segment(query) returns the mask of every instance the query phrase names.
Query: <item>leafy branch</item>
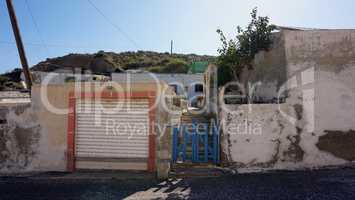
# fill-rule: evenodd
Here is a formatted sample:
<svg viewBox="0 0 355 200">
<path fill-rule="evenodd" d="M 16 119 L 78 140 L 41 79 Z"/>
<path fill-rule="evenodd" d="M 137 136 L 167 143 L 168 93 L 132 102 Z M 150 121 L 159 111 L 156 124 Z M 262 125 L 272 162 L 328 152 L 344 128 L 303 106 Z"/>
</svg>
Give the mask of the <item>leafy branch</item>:
<svg viewBox="0 0 355 200">
<path fill-rule="evenodd" d="M 219 68 L 219 85 L 223 85 L 228 82 L 234 80 L 240 80 L 240 76 L 242 72 L 245 68 L 252 69 L 252 62 L 256 54 L 260 51 L 268 51 L 272 43 L 272 32 L 275 28 L 275 26 L 269 23 L 269 17 L 262 17 L 257 15 L 257 8 L 254 8 L 251 13 L 251 21 L 246 28 L 245 30 L 239 26 L 237 28 L 237 36 L 233 39 L 227 40 L 222 30 L 218 29 L 217 32 L 220 36 L 221 46 L 218 50 L 219 56 L 217 60 Z"/>
</svg>

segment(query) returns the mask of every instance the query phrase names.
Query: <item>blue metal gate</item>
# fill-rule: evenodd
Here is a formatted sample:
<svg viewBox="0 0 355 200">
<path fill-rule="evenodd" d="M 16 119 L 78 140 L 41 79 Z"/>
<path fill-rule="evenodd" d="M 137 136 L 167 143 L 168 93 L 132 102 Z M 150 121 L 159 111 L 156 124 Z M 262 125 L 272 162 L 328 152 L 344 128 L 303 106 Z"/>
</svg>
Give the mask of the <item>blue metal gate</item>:
<svg viewBox="0 0 355 200">
<path fill-rule="evenodd" d="M 189 125 L 184 124 L 179 127 L 174 127 L 173 130 L 172 144 L 173 146 L 172 151 L 172 155 L 173 163 L 180 161 L 184 162 L 186 161 L 190 161 L 194 163 L 206 163 L 210 162 L 218 165 L 220 159 L 218 154 L 220 154 L 219 149 L 220 138 L 218 129 L 216 125 L 209 127 L 207 123 L 193 123 Z"/>
</svg>

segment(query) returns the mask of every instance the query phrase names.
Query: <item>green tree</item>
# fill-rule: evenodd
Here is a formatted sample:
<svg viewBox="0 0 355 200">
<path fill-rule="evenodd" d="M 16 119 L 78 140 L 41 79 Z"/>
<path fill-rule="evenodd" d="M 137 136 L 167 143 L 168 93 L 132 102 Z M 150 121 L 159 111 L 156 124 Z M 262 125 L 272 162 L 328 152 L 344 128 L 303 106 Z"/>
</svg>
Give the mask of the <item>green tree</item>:
<svg viewBox="0 0 355 200">
<path fill-rule="evenodd" d="M 236 80 L 240 80 L 240 76 L 244 68 L 252 69 L 252 62 L 255 56 L 258 52 L 263 50 L 268 51 L 272 43 L 272 32 L 275 28 L 275 26 L 270 24 L 268 16 L 262 17 L 257 15 L 257 8 L 254 8 L 251 13 L 251 21 L 245 29 L 242 29 L 239 25 L 237 28 L 237 36 L 233 39 L 227 40 L 222 30 L 218 29 L 217 32 L 220 36 L 220 40 L 222 44 L 218 51 L 219 55 L 217 59 L 218 66 L 218 81 L 219 85 L 223 85 L 230 81 Z"/>
</svg>

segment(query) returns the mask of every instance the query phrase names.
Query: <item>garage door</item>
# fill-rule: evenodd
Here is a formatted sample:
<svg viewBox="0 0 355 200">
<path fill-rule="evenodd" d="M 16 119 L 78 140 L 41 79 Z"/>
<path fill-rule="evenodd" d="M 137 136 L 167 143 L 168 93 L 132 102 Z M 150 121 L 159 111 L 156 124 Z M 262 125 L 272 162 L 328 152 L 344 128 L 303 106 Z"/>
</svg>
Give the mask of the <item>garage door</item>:
<svg viewBox="0 0 355 200">
<path fill-rule="evenodd" d="M 76 117 L 75 150 L 75 163 L 77 169 L 123 169 L 146 170 L 149 150 L 149 119 L 148 108 L 149 104 L 148 100 L 143 99 L 131 100 L 129 102 L 122 100 L 102 100 L 96 101 L 83 99 L 76 101 Z"/>
</svg>

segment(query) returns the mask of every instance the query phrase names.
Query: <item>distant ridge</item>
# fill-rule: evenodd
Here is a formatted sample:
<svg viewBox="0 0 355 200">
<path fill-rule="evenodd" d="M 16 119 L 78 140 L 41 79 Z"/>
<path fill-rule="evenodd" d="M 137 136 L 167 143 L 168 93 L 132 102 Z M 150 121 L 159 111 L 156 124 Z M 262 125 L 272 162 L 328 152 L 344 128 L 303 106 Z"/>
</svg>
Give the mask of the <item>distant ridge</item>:
<svg viewBox="0 0 355 200">
<path fill-rule="evenodd" d="M 216 58 L 215 56 L 188 54 L 175 54 L 171 55 L 168 53 L 162 53 L 150 51 L 124 52 L 119 53 L 99 51 L 99 52 L 91 54 L 82 54 L 76 53 L 69 54 L 59 57 L 53 58 L 49 58 L 31 67 L 30 71 L 41 71 L 45 72 L 62 71 L 73 71 L 79 69 L 83 71 L 89 70 L 92 74 L 108 75 L 113 72 L 123 72 L 126 70 L 139 70 L 157 73 L 187 73 L 190 65 L 194 62 L 199 61 L 215 62 Z M 20 80 L 21 68 L 17 68 L 9 72 L 0 75 L 0 90 L 18 90 L 22 88 L 22 84 L 19 84 Z"/>
<path fill-rule="evenodd" d="M 57 70 L 63 68 L 69 69 L 72 68 L 80 68 L 84 70 L 91 70 L 92 73 L 97 74 L 108 74 L 114 72 L 121 72 L 125 70 L 144 70 L 159 73 L 164 73 L 168 72 L 175 73 L 186 73 L 189 65 L 195 61 L 205 61 L 214 62 L 215 57 L 213 56 L 190 54 L 175 54 L 171 55 L 168 53 L 161 53 L 149 51 L 125 52 L 119 53 L 99 51 L 99 52 L 92 54 L 70 54 L 60 57 L 48 59 L 33 66 L 31 70 L 36 71 L 43 71 L 48 72 Z"/>
</svg>

